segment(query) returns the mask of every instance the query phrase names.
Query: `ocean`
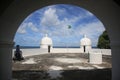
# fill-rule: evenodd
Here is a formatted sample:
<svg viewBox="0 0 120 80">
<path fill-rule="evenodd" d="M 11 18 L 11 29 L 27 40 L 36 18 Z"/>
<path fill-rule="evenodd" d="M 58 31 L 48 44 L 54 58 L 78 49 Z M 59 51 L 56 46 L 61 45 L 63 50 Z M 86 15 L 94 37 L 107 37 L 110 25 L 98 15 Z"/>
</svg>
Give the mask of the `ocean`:
<svg viewBox="0 0 120 80">
<path fill-rule="evenodd" d="M 34 49 L 39 48 L 41 47 L 39 46 L 20 46 L 21 49 L 31 49 L 36 48 Z M 80 46 L 66 46 L 68 47 L 64 46 L 53 46 L 53 48 L 80 48 Z M 91 48 L 98 48 L 94 46 L 94 47 Z M 15 49 L 15 46 L 12 48 Z"/>
</svg>

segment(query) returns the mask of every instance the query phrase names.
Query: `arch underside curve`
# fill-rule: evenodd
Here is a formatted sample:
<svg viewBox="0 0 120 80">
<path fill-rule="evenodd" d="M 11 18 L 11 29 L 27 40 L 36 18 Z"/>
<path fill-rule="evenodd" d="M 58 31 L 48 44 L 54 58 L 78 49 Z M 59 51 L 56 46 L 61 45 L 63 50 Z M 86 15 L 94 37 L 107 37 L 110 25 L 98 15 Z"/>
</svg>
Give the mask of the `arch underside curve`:
<svg viewBox="0 0 120 80">
<path fill-rule="evenodd" d="M 6 67 L 4 68 L 5 65 L 11 65 L 11 61 L 7 61 L 11 59 L 11 55 L 12 47 L 14 43 L 13 40 L 16 32 L 19 26 L 26 17 L 31 13 L 36 10 L 44 7 L 47 6 L 55 4 L 70 4 L 74 5 L 79 6 L 89 11 L 99 18 L 101 20 L 105 27 L 108 32 L 108 34 L 110 38 L 111 42 L 112 53 L 113 61 L 112 59 L 113 67 L 113 80 L 118 80 L 120 79 L 119 74 L 114 74 L 116 73 L 120 73 L 119 67 L 120 67 L 119 57 L 120 49 L 120 36 L 119 38 L 120 31 L 120 27 L 119 29 L 120 23 L 120 15 L 119 17 L 120 11 L 120 7 L 112 0 L 77 0 L 50 0 L 52 1 L 44 0 L 15 0 L 4 12 L 0 17 L 0 48 L 1 46 L 0 53 L 1 59 L 0 61 L 4 61 L 6 59 L 5 63 L 3 63 L 2 67 L 3 69 L 8 68 L 9 70 L 7 71 L 10 71 L 11 66 Z M 6 71 L 5 71 L 4 75 L 5 74 L 11 73 Z M 9 55 L 6 54 L 10 53 L 9 54 Z M 1 72 L 0 74 L 2 74 Z M 9 75 L 8 77 L 10 77 Z"/>
</svg>

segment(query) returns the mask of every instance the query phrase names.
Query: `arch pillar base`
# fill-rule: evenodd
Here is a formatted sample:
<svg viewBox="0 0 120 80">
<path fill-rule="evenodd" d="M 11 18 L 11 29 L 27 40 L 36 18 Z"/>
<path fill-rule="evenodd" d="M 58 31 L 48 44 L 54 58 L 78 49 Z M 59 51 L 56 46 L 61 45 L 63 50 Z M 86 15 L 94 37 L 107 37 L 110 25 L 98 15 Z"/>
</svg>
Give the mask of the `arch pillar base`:
<svg viewBox="0 0 120 80">
<path fill-rule="evenodd" d="M 111 45 L 112 49 L 112 80 L 120 80 L 120 45 Z"/>
<path fill-rule="evenodd" d="M 12 52 L 13 44 L 15 43 L 11 42 L 6 42 L 0 41 L 0 80 L 12 80 L 12 63 L 11 65 L 12 61 Z"/>
</svg>

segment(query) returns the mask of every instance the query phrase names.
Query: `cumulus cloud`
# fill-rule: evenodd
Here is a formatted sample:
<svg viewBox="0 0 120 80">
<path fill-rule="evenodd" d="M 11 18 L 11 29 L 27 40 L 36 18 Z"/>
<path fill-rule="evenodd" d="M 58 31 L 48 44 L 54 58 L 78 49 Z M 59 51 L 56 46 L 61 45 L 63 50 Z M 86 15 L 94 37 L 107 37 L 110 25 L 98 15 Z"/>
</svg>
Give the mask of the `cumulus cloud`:
<svg viewBox="0 0 120 80">
<path fill-rule="evenodd" d="M 68 26 L 69 25 L 76 24 L 76 22 L 81 20 L 85 18 L 87 18 L 93 16 L 93 14 L 87 11 L 86 10 L 85 14 L 81 14 L 77 16 L 67 18 L 65 15 L 61 21 L 59 18 L 58 11 L 60 15 L 61 14 L 66 14 L 68 13 L 64 10 L 66 9 L 61 8 L 63 9 L 57 9 L 53 7 L 49 7 L 51 8 L 46 9 L 43 14 L 43 17 L 41 19 L 40 24 L 42 27 L 41 32 L 47 33 L 54 33 L 51 35 L 61 35 L 65 34 L 65 31 L 67 31 L 69 32 L 66 33 L 71 35 L 71 31 L 72 32 L 74 31 L 70 30 L 68 31 Z M 48 28 L 51 29 L 51 30 L 48 30 Z M 52 30 L 52 32 L 50 31 Z M 54 28 L 56 29 L 53 29 Z"/>
<path fill-rule="evenodd" d="M 76 33 L 77 32 L 76 34 L 80 35 L 84 35 L 85 34 L 93 41 L 93 45 L 96 45 L 98 41 L 99 36 L 105 29 L 103 25 L 100 21 L 96 21 L 91 23 L 79 25 L 79 27 L 77 27 L 76 31 L 77 29 Z"/>
<path fill-rule="evenodd" d="M 37 32 L 39 31 L 37 27 L 35 27 L 35 26 L 31 21 L 30 23 L 29 21 L 28 26 L 32 31 Z"/>
<path fill-rule="evenodd" d="M 60 21 L 59 20 L 57 15 L 56 14 L 56 9 L 49 8 L 49 9 L 45 11 L 43 17 L 41 21 L 41 25 L 44 26 L 52 26 L 50 27 L 57 26 L 58 25 Z"/>
<path fill-rule="evenodd" d="M 75 44 L 75 45 L 79 44 L 79 42 L 82 36 L 85 34 L 93 41 L 93 45 L 96 45 L 97 41 L 98 38 L 100 34 L 104 31 L 104 27 L 102 23 L 99 20 L 95 19 L 94 15 L 91 13 L 87 11 L 81 10 L 81 12 L 77 9 L 76 9 L 72 7 L 74 10 L 75 11 L 80 12 L 80 13 L 77 14 L 73 12 L 71 12 L 73 10 L 65 10 L 69 8 L 70 7 L 66 8 L 59 8 L 55 6 L 51 6 L 53 7 L 48 7 L 43 10 L 41 11 L 43 12 L 37 11 L 37 15 L 39 14 L 39 16 L 38 16 L 34 15 L 36 14 L 30 15 L 33 17 L 37 17 L 37 19 L 36 18 L 29 19 L 31 18 L 29 17 L 26 21 L 22 23 L 17 32 L 20 33 L 24 34 L 27 33 L 29 34 L 32 33 L 31 30 L 34 32 L 38 32 L 43 35 L 44 34 L 48 33 L 51 38 L 53 39 L 55 45 L 56 44 L 63 43 L 72 42 L 68 45 L 72 45 Z M 40 41 L 41 36 L 38 36 L 38 33 L 36 33 L 36 37 L 33 38 L 36 39 L 34 40 L 32 39 L 33 37 L 26 37 L 26 40 L 28 40 L 28 39 L 37 43 L 38 42 L 39 39 Z M 71 25 L 71 28 L 67 27 L 70 25 Z M 26 42 L 29 43 L 30 43 L 30 41 Z M 40 21 L 35 21 L 38 20 L 39 20 Z M 33 23 L 32 20 L 32 19 L 33 19 Z M 38 41 L 34 41 L 36 40 Z M 73 13 L 73 16 L 72 14 Z"/>
<path fill-rule="evenodd" d="M 61 20 L 60 20 L 58 15 L 56 11 L 61 12 L 63 15 L 63 11 L 64 13 L 65 11 L 61 9 L 56 10 L 56 8 L 51 8 L 51 7 L 46 10 L 45 11 L 42 18 L 41 17 L 40 25 L 42 26 L 40 31 L 43 33 L 51 33 L 54 37 L 56 35 L 57 36 L 61 36 L 59 35 L 64 36 L 66 34 L 70 35 L 69 34 L 71 35 L 71 33 L 73 31 L 69 30 L 68 29 L 68 25 L 70 25 L 74 23 L 80 19 L 84 18 L 86 16 L 76 16 L 70 19 L 69 19 L 66 17 L 65 17 Z"/>
<path fill-rule="evenodd" d="M 20 24 L 22 25 L 18 28 L 17 32 L 20 33 L 26 33 L 26 29 L 27 25 L 25 22 L 24 24 Z"/>
<path fill-rule="evenodd" d="M 105 30 L 103 24 L 101 22 L 97 21 L 89 23 L 85 24 L 82 24 L 77 27 L 78 28 L 76 29 L 81 31 L 77 31 L 81 34 L 93 35 L 97 35 L 94 33 L 99 33 Z"/>
<path fill-rule="evenodd" d="M 28 28 L 35 32 L 38 32 L 40 30 L 31 22 L 23 22 L 18 29 L 17 32 L 23 34 L 27 33 L 27 28 Z"/>
</svg>

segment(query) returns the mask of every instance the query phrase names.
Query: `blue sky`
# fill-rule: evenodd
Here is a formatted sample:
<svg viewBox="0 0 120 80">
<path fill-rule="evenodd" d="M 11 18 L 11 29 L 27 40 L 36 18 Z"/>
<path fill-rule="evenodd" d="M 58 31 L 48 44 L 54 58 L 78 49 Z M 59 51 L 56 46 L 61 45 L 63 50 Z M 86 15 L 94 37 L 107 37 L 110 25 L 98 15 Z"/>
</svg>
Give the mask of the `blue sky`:
<svg viewBox="0 0 120 80">
<path fill-rule="evenodd" d="M 100 20 L 95 17 L 92 13 L 82 8 L 76 6 L 70 5 L 58 4 L 60 5 L 53 5 L 45 7 L 36 11 L 32 13 L 22 22 L 17 31 L 15 36 L 14 41 L 16 45 L 18 44 L 22 46 L 40 46 L 40 41 L 45 35 L 47 33 L 49 37 L 53 40 L 53 46 L 80 46 L 80 40 L 83 36 L 85 33 L 89 39 L 90 38 L 92 42 L 92 46 L 96 46 L 98 41 L 98 38 L 102 33 L 105 29 L 103 25 L 100 21 Z M 71 27 L 72 28 L 68 28 L 69 24 Z"/>
</svg>

